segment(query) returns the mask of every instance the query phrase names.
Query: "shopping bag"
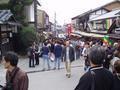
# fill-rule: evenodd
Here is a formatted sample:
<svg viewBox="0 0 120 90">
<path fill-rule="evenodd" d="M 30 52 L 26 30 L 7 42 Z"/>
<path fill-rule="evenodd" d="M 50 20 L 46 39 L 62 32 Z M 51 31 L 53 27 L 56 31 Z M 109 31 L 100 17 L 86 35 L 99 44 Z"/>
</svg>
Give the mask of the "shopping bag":
<svg viewBox="0 0 120 90">
<path fill-rule="evenodd" d="M 50 55 L 51 56 L 49 56 L 51 61 L 53 62 L 55 60 L 55 56 L 52 52 Z"/>
</svg>

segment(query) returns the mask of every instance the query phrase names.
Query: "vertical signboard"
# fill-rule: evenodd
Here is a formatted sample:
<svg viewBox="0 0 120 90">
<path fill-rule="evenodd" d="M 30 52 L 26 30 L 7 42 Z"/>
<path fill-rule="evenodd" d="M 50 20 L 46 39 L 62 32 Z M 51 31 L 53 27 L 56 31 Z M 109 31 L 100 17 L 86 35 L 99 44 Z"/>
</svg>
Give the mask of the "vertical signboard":
<svg viewBox="0 0 120 90">
<path fill-rule="evenodd" d="M 69 37 L 72 31 L 72 24 L 67 24 L 67 33 Z"/>
</svg>

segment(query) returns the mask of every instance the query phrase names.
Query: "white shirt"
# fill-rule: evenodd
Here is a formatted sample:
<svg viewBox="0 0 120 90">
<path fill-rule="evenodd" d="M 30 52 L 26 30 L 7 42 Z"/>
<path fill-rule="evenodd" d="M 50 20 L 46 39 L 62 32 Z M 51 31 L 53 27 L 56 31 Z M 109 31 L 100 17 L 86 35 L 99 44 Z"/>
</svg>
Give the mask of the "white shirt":
<svg viewBox="0 0 120 90">
<path fill-rule="evenodd" d="M 69 61 L 69 47 L 66 47 L 66 61 Z"/>
</svg>

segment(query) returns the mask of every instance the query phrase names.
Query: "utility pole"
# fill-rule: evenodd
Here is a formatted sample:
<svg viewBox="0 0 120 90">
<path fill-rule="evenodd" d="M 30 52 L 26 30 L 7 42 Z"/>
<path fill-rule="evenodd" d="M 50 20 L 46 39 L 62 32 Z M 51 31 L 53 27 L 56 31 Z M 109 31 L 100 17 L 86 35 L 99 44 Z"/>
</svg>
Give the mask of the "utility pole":
<svg viewBox="0 0 120 90">
<path fill-rule="evenodd" d="M 55 11 L 54 18 L 54 27 L 55 35 L 57 38 L 57 34 L 56 23 L 56 13 Z"/>
</svg>

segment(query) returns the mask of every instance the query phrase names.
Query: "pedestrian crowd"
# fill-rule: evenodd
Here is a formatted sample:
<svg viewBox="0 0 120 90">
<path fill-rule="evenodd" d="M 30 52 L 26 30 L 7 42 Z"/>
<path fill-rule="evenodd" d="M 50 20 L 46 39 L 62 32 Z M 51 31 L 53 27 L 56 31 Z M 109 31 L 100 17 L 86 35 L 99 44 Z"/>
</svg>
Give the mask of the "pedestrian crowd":
<svg viewBox="0 0 120 90">
<path fill-rule="evenodd" d="M 40 47 L 38 43 L 37 45 L 34 41 L 27 50 L 27 54 L 29 59 L 29 67 L 32 68 L 39 64 L 39 58 L 42 58 L 43 62 L 42 68 L 43 67 L 42 71 L 51 70 L 60 70 L 61 65 L 61 61 L 64 62 L 65 62 L 66 76 L 66 77 L 70 78 L 71 76 L 71 64 L 76 58 L 76 60 L 81 59 L 82 56 L 84 60 L 84 69 L 85 73 L 84 74 L 80 79 L 78 84 L 75 88 L 74 90 L 120 90 L 120 42 L 115 42 L 112 44 L 106 43 L 99 40 L 93 40 L 89 41 L 85 40 L 74 40 L 68 39 L 64 40 L 56 39 L 49 39 L 44 41 L 41 47 Z M 7 68 L 6 77 L 6 83 L 2 90 L 28 90 L 29 80 L 27 75 L 26 72 L 22 71 L 17 65 L 18 63 L 18 59 L 19 59 L 17 54 L 13 52 L 7 52 L 4 56 L 4 66 L 6 70 Z M 49 62 L 53 62 L 54 64 L 54 68 L 51 67 L 51 63 Z"/>
<path fill-rule="evenodd" d="M 80 78 L 79 82 L 75 89 L 76 90 L 120 90 L 120 42 L 116 42 L 112 45 L 108 43 L 106 43 L 99 41 L 87 41 L 86 43 L 85 41 L 84 47 L 82 53 L 83 56 L 85 61 L 85 65 L 84 70 L 86 71 L 84 75 Z"/>
<path fill-rule="evenodd" d="M 61 62 L 63 62 L 64 60 L 65 64 L 66 70 L 67 71 L 66 76 L 69 77 L 71 76 L 71 62 L 75 60 L 74 49 L 71 45 L 70 47 L 70 40 L 65 40 L 65 41 L 57 39 L 48 39 L 50 40 L 45 40 L 43 43 L 42 47 L 40 49 L 39 46 L 34 42 L 28 49 L 29 65 L 29 67 L 35 67 L 35 65 L 39 65 L 39 57 L 42 58 L 43 62 L 42 68 L 43 67 L 42 71 L 51 70 L 51 69 L 53 70 L 58 69 L 59 71 L 61 66 Z M 54 68 L 51 67 L 51 62 L 55 63 L 54 64 Z"/>
</svg>

